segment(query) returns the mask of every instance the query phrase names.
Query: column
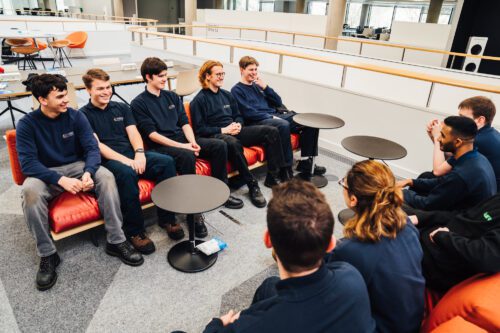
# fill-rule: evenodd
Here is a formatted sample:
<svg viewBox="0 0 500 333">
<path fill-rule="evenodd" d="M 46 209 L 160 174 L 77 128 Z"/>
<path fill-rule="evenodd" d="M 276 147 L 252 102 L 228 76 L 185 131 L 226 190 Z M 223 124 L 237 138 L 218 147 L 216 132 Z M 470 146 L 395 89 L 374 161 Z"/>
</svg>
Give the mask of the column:
<svg viewBox="0 0 500 333">
<path fill-rule="evenodd" d="M 216 0 L 215 3 L 215 9 L 224 9 L 224 0 Z"/>
<path fill-rule="evenodd" d="M 438 23 L 439 18 L 443 3 L 444 0 L 431 0 L 430 3 L 426 20 L 426 23 Z"/>
<path fill-rule="evenodd" d="M 367 18 L 369 6 L 368 4 L 363 4 L 361 10 L 360 16 L 360 20 L 358 25 L 363 28 L 366 24 L 367 26 Z"/>
<path fill-rule="evenodd" d="M 342 35 L 343 26 L 344 22 L 346 7 L 346 0 L 329 0 L 327 20 L 325 35 L 333 37 L 338 37 Z M 336 50 L 337 46 L 337 40 L 329 39 L 325 44 L 325 48 L 329 49 Z"/>
<path fill-rule="evenodd" d="M 188 25 L 192 25 L 194 20 L 195 21 L 197 20 L 196 19 L 197 0 L 185 0 L 185 24 Z M 186 28 L 186 35 L 191 36 L 192 34 L 192 28 Z"/>
<path fill-rule="evenodd" d="M 296 13 L 301 13 L 299 14 L 305 13 L 305 0 L 296 0 Z"/>
</svg>

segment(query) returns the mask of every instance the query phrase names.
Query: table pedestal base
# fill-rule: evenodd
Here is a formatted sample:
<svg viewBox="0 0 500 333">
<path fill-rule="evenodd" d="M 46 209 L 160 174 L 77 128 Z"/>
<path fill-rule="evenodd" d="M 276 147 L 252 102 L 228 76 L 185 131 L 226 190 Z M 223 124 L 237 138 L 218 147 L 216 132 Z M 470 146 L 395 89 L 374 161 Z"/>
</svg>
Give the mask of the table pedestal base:
<svg viewBox="0 0 500 333">
<path fill-rule="evenodd" d="M 338 214 L 338 218 L 340 223 L 343 225 L 345 225 L 345 223 L 355 215 L 354 211 L 348 208 L 341 210 Z"/>
<path fill-rule="evenodd" d="M 216 262 L 218 257 L 218 253 L 207 256 L 196 248 L 193 252 L 191 249 L 191 241 L 184 241 L 179 243 L 172 247 L 168 253 L 167 257 L 168 261 L 172 267 L 180 271 L 188 273 L 193 273 L 203 271 L 211 267 Z M 200 240 L 196 240 L 196 246 L 204 242 Z"/>
<path fill-rule="evenodd" d="M 308 173 L 298 173 L 297 177 L 305 181 L 309 181 L 318 188 L 320 188 L 324 187 L 328 184 L 328 180 L 325 176 L 319 175 L 312 175 Z"/>
</svg>

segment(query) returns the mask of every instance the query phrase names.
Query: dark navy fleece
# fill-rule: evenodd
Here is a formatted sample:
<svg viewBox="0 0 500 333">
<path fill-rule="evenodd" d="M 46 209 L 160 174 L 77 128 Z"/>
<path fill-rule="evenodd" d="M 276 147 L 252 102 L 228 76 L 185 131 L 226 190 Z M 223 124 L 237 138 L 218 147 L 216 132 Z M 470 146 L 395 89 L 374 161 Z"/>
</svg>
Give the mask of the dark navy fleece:
<svg viewBox="0 0 500 333">
<path fill-rule="evenodd" d="M 479 130 L 474 142 L 474 147 L 478 149 L 479 152 L 487 158 L 492 166 L 496 176 L 497 192 L 500 188 L 500 134 L 497 129 L 494 128 L 490 125 L 486 125 Z"/>
<path fill-rule="evenodd" d="M 262 121 L 263 120 L 272 118 L 272 114 L 276 113 L 275 107 L 282 106 L 282 101 L 280 97 L 269 85 L 264 90 L 253 82 L 250 86 L 239 82 L 231 90 L 231 92 L 238 103 L 238 107 L 246 122 L 250 123 Z"/>
<path fill-rule="evenodd" d="M 57 184 L 62 175 L 48 168 L 65 165 L 78 161 L 85 161 L 84 171 L 94 175 L 100 165 L 101 159 L 98 145 L 88 120 L 82 113 L 70 108 L 65 112 L 53 119 L 44 115 L 39 108 L 23 117 L 19 122 L 16 133 L 16 147 L 22 171 L 25 175 L 37 178 L 48 184 Z"/>
</svg>

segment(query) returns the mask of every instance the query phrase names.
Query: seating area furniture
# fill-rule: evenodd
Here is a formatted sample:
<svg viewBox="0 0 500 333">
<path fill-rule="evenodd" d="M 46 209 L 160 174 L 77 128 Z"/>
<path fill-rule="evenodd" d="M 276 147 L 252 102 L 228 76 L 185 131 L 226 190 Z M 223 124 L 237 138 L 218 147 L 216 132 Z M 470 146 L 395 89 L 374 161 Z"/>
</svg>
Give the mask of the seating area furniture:
<svg viewBox="0 0 500 333">
<path fill-rule="evenodd" d="M 176 79 L 176 87 L 175 91 L 180 97 L 182 102 L 184 97 L 184 96 L 188 96 L 200 89 L 200 85 L 198 79 L 198 69 L 194 69 L 189 71 L 179 72 Z"/>
<path fill-rule="evenodd" d="M 19 60 L 18 65 L 18 66 L 21 70 L 21 66 L 20 64 L 22 60 L 23 62 L 22 70 L 26 70 L 26 64 L 28 64 L 28 69 L 37 69 L 34 59 L 35 57 L 39 56 L 40 49 L 36 47 L 30 46 L 20 46 L 16 47 L 11 47 L 12 52 L 16 53 L 23 56 L 23 58 Z M 45 67 L 43 60 L 42 62 L 44 69 Z"/>
<path fill-rule="evenodd" d="M 57 40 L 50 43 L 50 47 L 54 50 L 54 61 L 52 67 L 55 68 L 56 61 L 58 63 L 60 68 L 62 68 L 66 67 L 65 64 L 65 59 L 66 59 L 70 67 L 72 67 L 72 65 L 64 49 L 64 48 L 68 46 L 70 42 L 67 40 Z"/>
<path fill-rule="evenodd" d="M 104 224 L 97 202 L 94 196 L 86 193 L 79 193 L 76 195 L 66 192 L 49 202 L 49 221 L 51 229 L 52 238 L 56 241 L 93 228 Z M 16 130 L 9 130 L 6 134 L 7 147 L 9 153 L 11 169 L 14 182 L 18 185 L 22 185 L 26 177 L 21 170 L 17 154 L 16 145 Z M 249 168 L 252 169 L 259 167 L 265 164 L 265 155 L 263 147 L 258 146 L 244 147 L 244 154 L 248 162 Z M 155 185 L 153 181 L 139 179 L 140 199 L 143 209 L 153 206 L 151 199 L 151 192 Z M 197 159 L 196 164 L 196 173 L 199 175 L 211 175 L 211 169 L 210 164 L 207 160 L 201 159 Z M 297 150 L 299 141 L 297 134 L 292 134 L 291 138 L 292 142 L 292 148 Z M 236 176 L 237 172 L 232 165 L 228 162 L 228 177 Z M 190 122 L 189 103 L 184 103 L 187 115 Z"/>
<path fill-rule="evenodd" d="M 64 39 L 69 41 L 68 49 L 69 47 L 70 51 L 69 55 L 71 55 L 71 51 L 74 49 L 78 49 L 82 50 L 83 54 L 85 55 L 83 51 L 87 41 L 88 35 L 86 32 L 82 31 L 77 31 L 72 33 L 65 37 L 66 38 Z"/>
<path fill-rule="evenodd" d="M 442 297 L 431 291 L 426 291 L 426 298 L 427 315 L 422 325 L 421 332 L 426 333 L 432 332 L 436 333 L 453 332 L 458 333 L 465 332 L 469 333 L 482 332 L 500 332 L 500 273 L 494 274 L 478 274 L 462 282 L 451 289 Z"/>
</svg>

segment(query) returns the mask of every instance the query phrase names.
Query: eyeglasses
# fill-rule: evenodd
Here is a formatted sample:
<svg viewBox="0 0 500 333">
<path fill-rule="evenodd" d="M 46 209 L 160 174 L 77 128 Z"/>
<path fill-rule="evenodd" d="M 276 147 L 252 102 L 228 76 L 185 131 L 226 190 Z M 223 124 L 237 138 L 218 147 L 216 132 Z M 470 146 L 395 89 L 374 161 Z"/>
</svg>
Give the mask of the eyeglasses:
<svg viewBox="0 0 500 333">
<path fill-rule="evenodd" d="M 219 77 L 217 78 L 221 78 L 225 77 L 225 74 L 227 73 L 223 72 L 218 72 L 220 73 L 215 73 L 215 76 Z"/>
<path fill-rule="evenodd" d="M 338 184 L 344 188 L 346 190 L 348 190 L 348 188 L 346 184 L 346 180 L 345 177 L 340 179 L 339 178 Z"/>
</svg>

